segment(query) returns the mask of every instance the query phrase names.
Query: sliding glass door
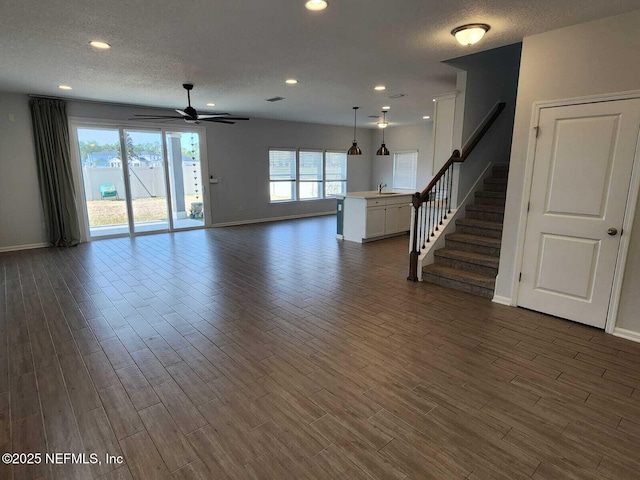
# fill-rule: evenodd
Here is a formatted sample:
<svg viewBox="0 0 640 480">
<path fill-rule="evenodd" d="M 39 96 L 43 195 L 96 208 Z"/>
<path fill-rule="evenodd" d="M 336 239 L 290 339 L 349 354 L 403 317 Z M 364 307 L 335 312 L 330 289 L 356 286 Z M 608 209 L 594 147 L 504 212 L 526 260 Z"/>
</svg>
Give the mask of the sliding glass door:
<svg viewBox="0 0 640 480">
<path fill-rule="evenodd" d="M 127 182 L 122 160 L 122 152 L 119 129 L 114 128 L 88 127 L 76 128 L 76 134 L 82 174 L 85 202 L 85 208 L 90 237 L 99 237 L 129 233 L 129 215 L 127 201 Z"/>
<path fill-rule="evenodd" d="M 168 191 L 165 172 L 165 164 L 161 131 L 123 129 L 125 155 L 128 173 L 133 230 L 135 232 L 150 232 L 170 229 L 168 210 Z"/>
<path fill-rule="evenodd" d="M 207 208 L 202 179 L 206 177 L 206 163 L 201 161 L 201 131 L 158 128 L 135 128 L 95 125 L 74 125 L 84 198 L 84 212 L 88 238 L 123 235 L 201 227 L 205 225 Z"/>
</svg>

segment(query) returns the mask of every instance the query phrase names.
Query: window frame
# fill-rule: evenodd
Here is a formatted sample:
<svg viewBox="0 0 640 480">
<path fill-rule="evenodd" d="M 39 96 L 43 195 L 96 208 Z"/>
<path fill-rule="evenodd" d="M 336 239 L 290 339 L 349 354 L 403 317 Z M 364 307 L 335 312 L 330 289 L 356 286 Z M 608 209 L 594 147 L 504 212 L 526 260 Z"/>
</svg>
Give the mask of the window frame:
<svg viewBox="0 0 640 480">
<path fill-rule="evenodd" d="M 417 187 L 418 165 L 418 157 L 419 153 L 417 149 L 413 150 L 409 150 L 399 151 L 394 152 L 392 170 L 392 188 L 395 189 L 411 191 L 416 191 Z M 396 163 L 398 156 L 405 154 L 413 154 L 414 156 L 415 167 L 414 171 L 415 173 L 413 187 L 402 187 L 396 186 Z"/>
<path fill-rule="evenodd" d="M 344 182 L 346 191 L 347 186 L 348 168 L 348 158 L 343 150 L 331 149 L 307 148 L 268 147 L 268 157 L 270 161 L 270 152 L 275 151 L 294 152 L 295 156 L 295 179 L 289 180 L 271 180 L 270 163 L 268 167 L 269 199 L 270 204 L 290 203 L 309 202 L 335 199 L 335 195 L 327 195 L 326 190 L 327 181 L 326 172 L 327 153 L 337 153 L 345 155 L 345 178 L 338 180 L 329 180 L 332 182 Z M 300 180 L 300 152 L 313 152 L 322 154 L 322 176 L 321 180 Z M 296 185 L 292 190 L 294 194 L 294 198 L 285 200 L 271 200 L 271 182 L 292 182 Z M 300 196 L 300 188 L 302 183 L 319 183 L 319 197 L 302 199 Z"/>
</svg>

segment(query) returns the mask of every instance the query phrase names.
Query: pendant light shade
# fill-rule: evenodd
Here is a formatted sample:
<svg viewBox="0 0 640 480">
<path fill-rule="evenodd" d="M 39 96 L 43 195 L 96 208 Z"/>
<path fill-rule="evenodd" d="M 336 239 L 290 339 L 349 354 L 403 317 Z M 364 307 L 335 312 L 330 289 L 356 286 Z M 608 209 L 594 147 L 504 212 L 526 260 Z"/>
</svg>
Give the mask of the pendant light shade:
<svg viewBox="0 0 640 480">
<path fill-rule="evenodd" d="M 354 113 L 354 138 L 352 146 L 348 149 L 347 155 L 362 155 L 362 150 L 358 147 L 356 137 L 356 125 L 357 111 L 360 107 L 353 107 Z"/>
<path fill-rule="evenodd" d="M 384 133 L 387 125 L 388 125 L 386 121 L 386 111 L 382 111 L 383 117 L 382 121 L 381 123 L 385 126 L 380 128 L 382 128 L 382 142 L 381 147 L 377 150 L 376 155 L 381 156 L 387 156 L 391 154 L 386 146 L 384 138 Z"/>
</svg>

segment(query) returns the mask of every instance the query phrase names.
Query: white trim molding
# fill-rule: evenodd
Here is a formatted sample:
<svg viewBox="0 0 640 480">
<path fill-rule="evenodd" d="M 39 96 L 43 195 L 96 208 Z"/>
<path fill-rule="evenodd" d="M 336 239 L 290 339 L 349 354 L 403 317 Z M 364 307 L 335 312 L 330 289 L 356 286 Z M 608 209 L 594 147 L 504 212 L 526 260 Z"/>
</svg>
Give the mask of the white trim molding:
<svg viewBox="0 0 640 480">
<path fill-rule="evenodd" d="M 303 214 L 285 216 L 264 218 L 247 220 L 228 222 L 218 223 L 210 225 L 213 228 L 218 228 L 223 227 L 244 225 L 262 223 L 279 221 L 323 216 L 336 215 L 336 211 L 331 211 L 327 212 L 323 212 Z"/>
<path fill-rule="evenodd" d="M 615 336 L 619 337 L 636 342 L 640 342 L 640 333 L 633 331 L 625 329 L 619 328 L 614 328 L 611 333 Z"/>
<path fill-rule="evenodd" d="M 25 244 L 12 246 L 0 247 L 0 253 L 7 252 L 25 250 L 43 248 L 50 247 L 50 244 L 45 242 L 46 243 Z"/>
<path fill-rule="evenodd" d="M 497 304 L 514 307 L 516 306 L 513 302 L 511 298 L 502 296 L 494 295 L 492 302 Z"/>
</svg>

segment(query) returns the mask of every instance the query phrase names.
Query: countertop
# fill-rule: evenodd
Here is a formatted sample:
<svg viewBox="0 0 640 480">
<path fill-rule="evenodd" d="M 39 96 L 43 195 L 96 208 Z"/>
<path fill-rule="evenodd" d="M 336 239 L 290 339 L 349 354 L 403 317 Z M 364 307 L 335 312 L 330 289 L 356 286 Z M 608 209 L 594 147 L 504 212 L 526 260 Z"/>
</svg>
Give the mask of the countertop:
<svg viewBox="0 0 640 480">
<path fill-rule="evenodd" d="M 407 190 L 388 190 L 384 189 L 382 194 L 379 194 L 377 190 L 371 191 L 352 192 L 348 192 L 345 194 L 334 194 L 335 197 L 340 198 L 361 198 L 365 199 L 378 198 L 393 198 L 406 196 L 411 197 L 415 193 Z"/>
</svg>

